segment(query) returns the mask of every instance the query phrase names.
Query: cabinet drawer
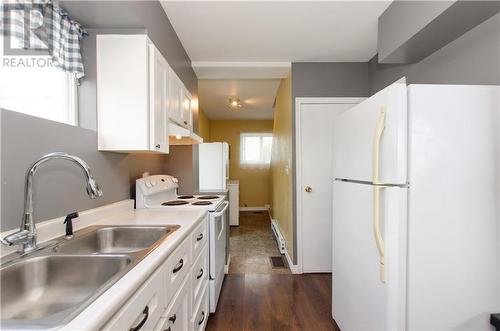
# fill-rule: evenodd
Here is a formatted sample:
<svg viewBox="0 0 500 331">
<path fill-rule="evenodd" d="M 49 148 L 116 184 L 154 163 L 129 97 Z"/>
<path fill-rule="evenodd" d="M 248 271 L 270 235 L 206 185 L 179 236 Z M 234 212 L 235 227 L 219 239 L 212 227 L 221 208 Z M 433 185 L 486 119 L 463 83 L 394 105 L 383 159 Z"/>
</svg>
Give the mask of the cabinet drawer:
<svg viewBox="0 0 500 331">
<path fill-rule="evenodd" d="M 179 290 L 172 301 L 162 315 L 162 317 L 155 330 L 158 331 L 166 331 L 164 330 L 173 331 L 184 331 L 189 330 L 190 326 L 189 324 L 190 322 L 190 284 L 189 279 L 190 278 L 186 277 L 183 282 Z"/>
<path fill-rule="evenodd" d="M 174 252 L 170 255 L 165 264 L 166 290 L 166 303 L 170 302 L 175 294 L 179 288 L 182 282 L 189 271 L 191 266 L 191 250 L 189 237 L 181 243 Z"/>
<path fill-rule="evenodd" d="M 209 315 L 209 306 L 208 289 L 207 285 L 203 290 L 203 297 L 196 310 L 193 311 L 193 317 L 191 322 L 192 324 L 192 330 L 201 331 L 205 329 Z"/>
<path fill-rule="evenodd" d="M 201 223 L 192 233 L 192 256 L 193 260 L 197 258 L 201 250 L 204 246 L 207 241 L 208 237 L 208 216 L 206 216 L 204 220 Z"/>
<path fill-rule="evenodd" d="M 157 324 L 166 305 L 165 295 L 164 267 L 160 267 L 137 291 L 125 304 L 120 311 L 115 314 L 102 330 L 108 330 L 112 331 L 119 330 L 128 330 L 136 328 L 142 331 L 153 330 L 156 324 Z"/>
<path fill-rule="evenodd" d="M 193 309 L 198 305 L 200 300 L 203 295 L 203 291 L 208 283 L 209 272 L 208 267 L 208 244 L 202 247 L 201 253 L 198 257 L 193 266 L 191 274 L 192 284 L 192 299 Z"/>
</svg>

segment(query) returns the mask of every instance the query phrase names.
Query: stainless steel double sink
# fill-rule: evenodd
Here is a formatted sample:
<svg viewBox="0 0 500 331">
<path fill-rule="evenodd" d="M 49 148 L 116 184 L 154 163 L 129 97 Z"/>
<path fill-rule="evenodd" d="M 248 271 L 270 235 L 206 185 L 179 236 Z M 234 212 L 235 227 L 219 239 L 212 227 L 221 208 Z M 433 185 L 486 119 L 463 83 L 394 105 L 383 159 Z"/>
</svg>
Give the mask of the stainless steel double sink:
<svg viewBox="0 0 500 331">
<path fill-rule="evenodd" d="M 76 232 L 71 240 L 63 237 L 48 242 L 35 252 L 22 256 L 11 255 L 6 257 L 0 266 L 1 306 L 0 304 L 1 327 L 15 329 L 34 328 L 39 329 L 50 328 L 66 324 L 136 265 L 170 235 L 178 229 L 178 224 L 169 226 L 91 226 Z"/>
</svg>

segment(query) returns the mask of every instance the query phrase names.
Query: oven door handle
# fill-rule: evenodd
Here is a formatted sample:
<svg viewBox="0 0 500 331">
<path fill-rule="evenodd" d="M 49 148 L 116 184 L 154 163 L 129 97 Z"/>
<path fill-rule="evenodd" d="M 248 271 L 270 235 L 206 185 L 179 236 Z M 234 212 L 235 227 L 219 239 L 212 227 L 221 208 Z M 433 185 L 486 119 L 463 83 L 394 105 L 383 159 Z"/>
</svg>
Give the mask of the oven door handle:
<svg viewBox="0 0 500 331">
<path fill-rule="evenodd" d="M 223 204 L 224 206 L 221 211 L 217 211 L 213 213 L 214 218 L 215 217 L 219 217 L 223 215 L 227 209 L 229 205 L 229 202 L 228 201 L 224 201 Z"/>
</svg>

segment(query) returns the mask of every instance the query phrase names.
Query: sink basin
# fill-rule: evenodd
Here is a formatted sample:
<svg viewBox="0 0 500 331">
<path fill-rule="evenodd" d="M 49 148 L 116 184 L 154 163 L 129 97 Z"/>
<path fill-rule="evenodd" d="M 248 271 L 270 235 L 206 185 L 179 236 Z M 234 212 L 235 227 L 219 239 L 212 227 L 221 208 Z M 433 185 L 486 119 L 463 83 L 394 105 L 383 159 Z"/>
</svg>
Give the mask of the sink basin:
<svg viewBox="0 0 500 331">
<path fill-rule="evenodd" d="M 55 252 L 69 254 L 121 254 L 132 253 L 140 251 L 150 247 L 179 228 L 179 226 L 111 226 L 109 227 L 102 227 L 90 233 L 63 243 L 54 248 Z"/>
<path fill-rule="evenodd" d="M 50 255 L 23 259 L 16 263 L 0 269 L 1 305 L 2 325 L 9 324 L 13 326 L 20 323 L 37 325 L 42 327 L 56 324 L 72 316 L 81 305 L 92 296 L 99 293 L 99 289 L 104 290 L 106 284 L 108 283 L 131 263 L 131 257 L 124 255 L 103 256 L 95 255 Z"/>
<path fill-rule="evenodd" d="M 0 329 L 45 329 L 61 325 L 69 321 L 89 305 L 99 296 L 142 260 L 164 240 L 181 226 L 177 225 L 163 226 L 117 226 L 95 225 L 75 232 L 73 238 L 68 240 L 64 237 L 56 238 L 30 255 L 20 256 L 15 253 L 1 261 L 0 270 Z"/>
</svg>

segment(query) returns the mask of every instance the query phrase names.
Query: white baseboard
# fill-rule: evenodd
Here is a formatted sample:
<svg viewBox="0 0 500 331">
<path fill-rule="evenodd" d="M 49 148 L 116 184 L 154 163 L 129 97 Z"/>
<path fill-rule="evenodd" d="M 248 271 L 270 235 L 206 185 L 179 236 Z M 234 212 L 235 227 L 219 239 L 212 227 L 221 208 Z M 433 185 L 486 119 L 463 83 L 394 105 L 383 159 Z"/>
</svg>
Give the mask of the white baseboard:
<svg viewBox="0 0 500 331">
<path fill-rule="evenodd" d="M 287 260 L 289 267 L 290 270 L 292 274 L 301 274 L 300 269 L 298 265 L 294 265 L 288 253 L 288 251 L 286 251 L 285 254 L 285 256 Z"/>
<path fill-rule="evenodd" d="M 240 207 L 239 210 L 242 211 L 268 211 L 269 209 L 269 207 L 265 206 L 259 206 L 255 207 Z"/>
</svg>

